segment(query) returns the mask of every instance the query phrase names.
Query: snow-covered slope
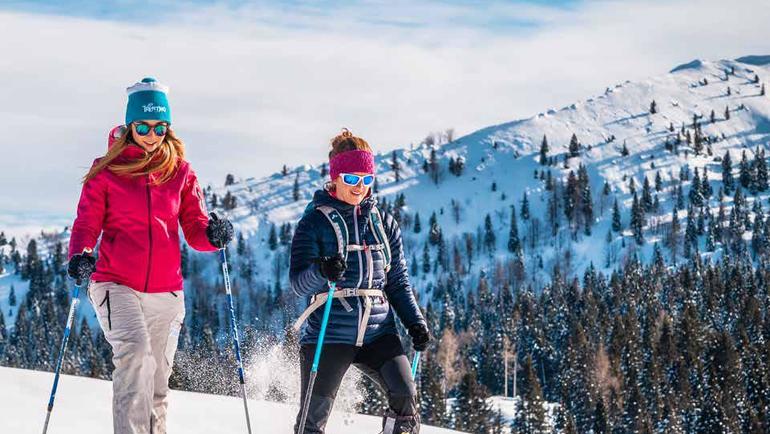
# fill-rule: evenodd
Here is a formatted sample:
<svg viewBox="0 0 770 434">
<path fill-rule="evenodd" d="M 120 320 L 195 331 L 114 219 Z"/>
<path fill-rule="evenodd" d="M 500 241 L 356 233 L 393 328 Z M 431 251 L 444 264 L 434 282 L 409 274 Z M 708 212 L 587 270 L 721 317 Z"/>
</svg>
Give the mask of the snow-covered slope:
<svg viewBox="0 0 770 434">
<path fill-rule="evenodd" d="M 506 249 L 512 204 L 519 210 L 523 194 L 527 192 L 533 218 L 528 222 L 519 221 L 520 236 L 524 238 L 526 266 L 531 278 L 550 271 L 556 261 L 563 262 L 567 252 L 574 262 L 565 267 L 567 273 L 578 272 L 592 262 L 599 268 L 611 269 L 616 262 L 607 263 L 608 250 L 619 260 L 629 253 L 618 233 L 607 243 L 613 199 L 618 199 L 627 238 L 631 198 L 629 183 L 632 177 L 640 195 L 644 176 L 652 182 L 659 170 L 664 188 L 658 195 L 663 209 L 648 221 L 646 243 L 642 248 L 630 247 L 644 259 L 649 259 L 654 242 L 662 240 L 658 227 L 670 218 L 673 188 L 679 179 L 681 167 L 707 169 L 716 194 L 720 170 L 719 158 L 729 149 L 736 167 L 744 149 L 751 160 L 756 146 L 765 147 L 770 136 L 770 97 L 760 95 L 763 80 L 770 75 L 768 56 L 749 56 L 735 60 L 709 61 L 697 60 L 674 68 L 671 72 L 639 82 L 625 82 L 607 87 L 601 94 L 559 109 L 548 109 L 532 117 L 482 129 L 453 141 L 435 146 L 440 180 L 436 185 L 422 168 L 433 148 L 425 144 L 395 151 L 401 168 L 399 181 L 395 181 L 391 152 L 377 156 L 379 193 L 392 203 L 397 194 L 405 194 L 408 215 L 421 214 L 423 230 L 419 235 L 405 229 L 407 258 L 421 258 L 428 217 L 435 211 L 450 250 L 455 243 L 463 249 L 462 234 L 477 235 L 489 213 L 497 236 L 497 252 L 492 260 L 475 261 L 474 268 L 492 268 L 493 260 L 504 261 L 509 255 Z M 249 178 L 212 191 L 221 199 L 228 191 L 237 196 L 238 207 L 230 212 L 240 229 L 256 243 L 257 251 L 264 251 L 270 224 L 296 223 L 312 194 L 324 181 L 320 166 L 298 167 L 260 179 Z M 561 232 L 553 237 L 546 226 L 548 198 L 543 181 L 535 178 L 536 171 L 548 170 L 558 183 L 582 164 L 586 166 L 592 188 L 595 221 L 591 236 L 571 238 L 563 223 Z M 698 157 L 683 141 L 677 154 L 666 149 L 684 125 L 692 135 L 693 115 L 698 116 L 703 135 L 713 140 Z M 546 135 L 555 166 L 539 165 L 539 148 Z M 583 146 L 579 156 L 564 160 L 573 133 Z M 463 158 L 466 171 L 459 177 L 447 171 L 450 159 Z M 299 201 L 292 198 L 295 179 L 299 187 Z M 601 195 L 605 181 L 611 187 L 610 195 Z M 656 103 L 656 114 L 649 113 L 653 99 Z M 319 160 L 323 160 L 324 148 L 319 145 Z M 620 156 L 625 143 L 629 156 Z M 527 247 L 530 237 L 538 237 L 535 243 Z M 534 219 L 540 220 L 536 229 L 530 225 Z M 268 272 L 273 261 L 264 261 Z M 716 121 L 709 121 L 713 109 Z M 683 184 L 686 193 L 689 183 L 687 179 Z M 731 118 L 724 119 L 727 108 Z M 754 84 L 755 74 L 761 82 Z"/>
<path fill-rule="evenodd" d="M 49 428 L 50 434 L 112 433 L 111 405 L 111 382 L 80 377 L 62 376 Z M 19 369 L 0 368 L 0 432 L 18 434 L 39 433 L 43 425 L 53 374 Z M 246 433 L 246 427 L 243 406 L 239 398 L 172 391 L 170 397 L 168 432 L 189 434 L 234 433 Z M 291 434 L 297 407 L 289 405 L 262 401 L 249 400 L 253 432 L 261 434 Z M 327 431 L 337 434 L 353 434 L 376 433 L 381 430 L 381 419 L 369 416 L 334 413 L 330 420 Z M 429 434 L 458 432 L 426 426 L 420 431 Z"/>
</svg>

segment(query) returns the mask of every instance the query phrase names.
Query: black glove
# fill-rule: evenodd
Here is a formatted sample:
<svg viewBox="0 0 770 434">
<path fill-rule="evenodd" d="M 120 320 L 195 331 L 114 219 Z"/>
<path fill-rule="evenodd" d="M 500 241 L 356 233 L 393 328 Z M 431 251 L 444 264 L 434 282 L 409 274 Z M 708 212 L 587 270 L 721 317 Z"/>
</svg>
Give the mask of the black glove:
<svg viewBox="0 0 770 434">
<path fill-rule="evenodd" d="M 95 271 L 95 267 L 96 259 L 88 253 L 85 252 L 81 254 L 76 254 L 71 257 L 68 264 L 68 275 L 72 278 L 79 282 L 89 279 L 91 274 Z"/>
<path fill-rule="evenodd" d="M 226 219 L 221 219 L 212 211 L 206 230 L 206 234 L 210 243 L 217 248 L 223 248 L 233 239 L 234 233 L 232 224 Z"/>
<path fill-rule="evenodd" d="M 321 275 L 327 279 L 327 280 L 335 282 L 341 279 L 347 267 L 344 258 L 339 255 L 333 256 L 322 257 L 317 260 L 319 266 Z"/>
<path fill-rule="evenodd" d="M 413 348 L 417 351 L 421 352 L 425 350 L 432 338 L 428 329 L 426 325 L 422 323 L 417 323 L 412 325 L 408 328 L 408 332 L 412 339 Z"/>
</svg>

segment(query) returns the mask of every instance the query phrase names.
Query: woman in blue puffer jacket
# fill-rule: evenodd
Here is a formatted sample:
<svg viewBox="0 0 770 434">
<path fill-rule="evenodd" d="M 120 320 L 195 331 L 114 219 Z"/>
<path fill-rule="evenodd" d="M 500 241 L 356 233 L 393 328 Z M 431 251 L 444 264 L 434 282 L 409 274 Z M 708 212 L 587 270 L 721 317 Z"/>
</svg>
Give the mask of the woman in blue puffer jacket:
<svg viewBox="0 0 770 434">
<path fill-rule="evenodd" d="M 419 430 L 419 415 L 415 386 L 395 322 L 395 314 L 407 328 L 416 351 L 423 351 L 431 338 L 411 288 L 398 225 L 391 215 L 380 213 L 371 194 L 375 173 L 374 158 L 370 147 L 366 141 L 343 129 L 343 133 L 334 138 L 329 156 L 331 182 L 322 190 L 318 190 L 298 224 L 292 241 L 290 279 L 293 290 L 299 297 L 308 297 L 308 307 L 295 326 L 305 325 L 302 331 L 300 352 L 303 402 L 323 313 L 322 307 L 330 280 L 337 283 L 316 382 L 312 393 L 304 432 L 296 434 L 323 433 L 342 379 L 351 364 L 359 368 L 387 391 L 390 408 L 383 421 L 383 434 L 417 434 Z"/>
</svg>

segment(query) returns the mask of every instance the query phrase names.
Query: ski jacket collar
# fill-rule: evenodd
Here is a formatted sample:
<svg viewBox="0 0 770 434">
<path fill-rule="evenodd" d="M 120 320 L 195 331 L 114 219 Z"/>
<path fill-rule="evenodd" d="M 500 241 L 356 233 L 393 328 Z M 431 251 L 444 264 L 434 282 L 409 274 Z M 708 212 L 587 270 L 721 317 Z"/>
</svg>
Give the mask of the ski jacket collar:
<svg viewBox="0 0 770 434">
<path fill-rule="evenodd" d="M 336 209 L 343 215 L 351 215 L 356 207 L 335 197 L 326 189 L 320 189 L 315 192 L 312 202 L 312 206 L 315 208 L 322 206 L 330 206 Z M 372 195 L 370 190 L 370 194 L 358 205 L 360 215 L 369 215 L 373 207 L 376 206 L 377 202 L 376 198 Z"/>
</svg>

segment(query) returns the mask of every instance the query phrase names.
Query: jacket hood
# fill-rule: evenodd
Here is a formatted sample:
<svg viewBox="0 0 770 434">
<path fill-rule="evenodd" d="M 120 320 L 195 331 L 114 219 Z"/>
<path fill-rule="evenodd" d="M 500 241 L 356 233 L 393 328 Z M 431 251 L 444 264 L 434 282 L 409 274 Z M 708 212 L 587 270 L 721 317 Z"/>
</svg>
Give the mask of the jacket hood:
<svg viewBox="0 0 770 434">
<path fill-rule="evenodd" d="M 118 161 L 136 160 L 145 156 L 146 152 L 139 145 L 129 144 L 120 155 Z M 118 125 L 111 129 L 108 135 L 108 150 L 112 148 L 117 140 L 119 139 L 126 127 L 123 125 Z"/>
<path fill-rule="evenodd" d="M 108 135 L 108 149 L 110 149 L 122 134 L 124 130 L 125 126 L 121 125 L 118 125 L 111 129 Z"/>
</svg>

